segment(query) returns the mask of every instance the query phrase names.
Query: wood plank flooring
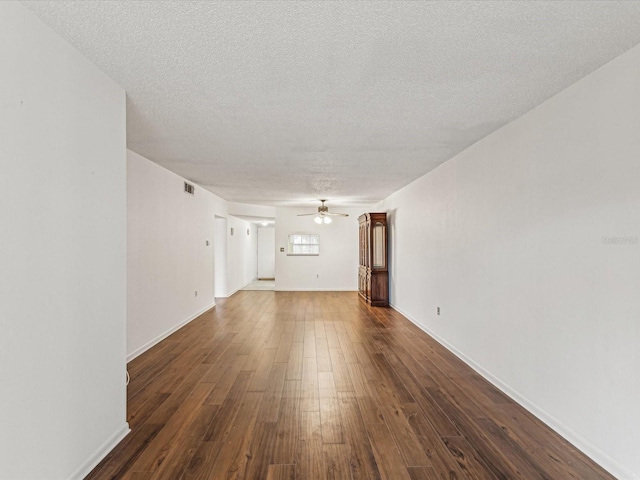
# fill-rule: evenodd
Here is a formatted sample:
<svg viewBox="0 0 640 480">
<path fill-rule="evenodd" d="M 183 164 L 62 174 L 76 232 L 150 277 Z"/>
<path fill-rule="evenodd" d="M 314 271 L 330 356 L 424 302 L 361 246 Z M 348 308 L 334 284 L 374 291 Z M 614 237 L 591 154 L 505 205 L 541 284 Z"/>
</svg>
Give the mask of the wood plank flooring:
<svg viewBox="0 0 640 480">
<path fill-rule="evenodd" d="M 354 292 L 290 292 L 242 291 L 227 299 L 218 299 L 217 306 L 129 363 L 128 420 L 133 431 L 94 470 L 87 479 L 183 480 L 210 479 L 559 479 L 612 479 L 609 474 L 467 367 L 464 363 L 392 309 L 368 307 Z"/>
</svg>

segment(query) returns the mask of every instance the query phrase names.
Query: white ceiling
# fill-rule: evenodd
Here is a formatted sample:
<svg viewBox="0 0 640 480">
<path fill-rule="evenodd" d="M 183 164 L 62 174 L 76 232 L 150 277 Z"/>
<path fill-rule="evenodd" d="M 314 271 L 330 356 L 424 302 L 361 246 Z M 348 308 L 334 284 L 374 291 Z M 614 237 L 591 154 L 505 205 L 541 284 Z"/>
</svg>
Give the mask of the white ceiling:
<svg viewBox="0 0 640 480">
<path fill-rule="evenodd" d="M 330 206 L 372 204 L 431 170 L 481 138 L 539 104 L 640 41 L 640 1 L 460 2 L 266 2 L 24 1 L 27 6 L 127 91 L 128 148 L 232 201 L 268 205 L 309 205 L 319 198 L 328 198 Z"/>
</svg>

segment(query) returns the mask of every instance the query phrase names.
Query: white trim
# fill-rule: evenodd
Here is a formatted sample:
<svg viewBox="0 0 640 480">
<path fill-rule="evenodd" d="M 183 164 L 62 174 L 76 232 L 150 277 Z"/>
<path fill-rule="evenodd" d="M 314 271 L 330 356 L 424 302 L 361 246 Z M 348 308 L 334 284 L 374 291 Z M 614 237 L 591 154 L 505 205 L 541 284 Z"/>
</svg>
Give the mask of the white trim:
<svg viewBox="0 0 640 480">
<path fill-rule="evenodd" d="M 176 325 L 172 327 L 166 331 L 132 352 L 128 354 L 126 359 L 127 363 L 134 359 L 155 345 L 199 316 L 203 314 L 209 310 L 215 307 L 215 302 L 214 302 L 195 314 Z"/>
<path fill-rule="evenodd" d="M 87 476 L 111 451 L 119 443 L 128 435 L 131 431 L 127 422 L 110 438 L 99 447 L 94 454 L 89 457 L 69 478 L 69 480 L 81 480 Z"/>
<path fill-rule="evenodd" d="M 227 293 L 227 295 L 223 297 L 218 297 L 221 298 L 228 298 L 232 296 L 239 291 L 245 288 L 252 283 L 257 280 L 257 277 L 256 277 L 250 281 L 243 286 L 237 289 L 230 293 Z"/>
<path fill-rule="evenodd" d="M 224 297 L 217 297 L 220 298 L 228 298 L 235 294 L 236 293 L 242 290 L 248 286 L 255 281 L 256 281 L 259 279 L 256 277 L 247 283 L 242 287 L 233 291 L 233 292 Z M 264 291 L 268 291 L 270 290 L 266 290 Z"/>
<path fill-rule="evenodd" d="M 582 452 L 618 479 L 638 480 L 639 477 L 609 456 L 579 434 L 559 421 L 553 416 L 513 389 L 442 338 L 395 305 L 390 303 L 390 307 L 401 314 L 455 355 L 493 385 L 531 413 Z"/>
<path fill-rule="evenodd" d="M 341 292 L 357 292 L 357 289 L 345 288 L 280 288 L 276 286 L 275 291 L 280 291 L 293 292 L 297 291 L 312 292 L 316 291 L 320 292 L 327 291 L 332 292 L 330 291 Z"/>
</svg>

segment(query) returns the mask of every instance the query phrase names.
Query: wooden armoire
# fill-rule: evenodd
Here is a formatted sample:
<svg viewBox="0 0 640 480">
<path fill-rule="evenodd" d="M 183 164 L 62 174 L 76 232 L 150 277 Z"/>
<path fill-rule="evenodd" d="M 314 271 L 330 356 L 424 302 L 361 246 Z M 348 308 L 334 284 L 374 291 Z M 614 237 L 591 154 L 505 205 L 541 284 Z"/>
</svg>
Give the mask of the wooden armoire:
<svg viewBox="0 0 640 480">
<path fill-rule="evenodd" d="M 387 235 L 387 213 L 365 213 L 359 217 L 359 267 L 358 278 L 360 295 L 372 306 L 388 306 L 389 300 L 389 288 L 387 257 L 388 248 Z"/>
</svg>

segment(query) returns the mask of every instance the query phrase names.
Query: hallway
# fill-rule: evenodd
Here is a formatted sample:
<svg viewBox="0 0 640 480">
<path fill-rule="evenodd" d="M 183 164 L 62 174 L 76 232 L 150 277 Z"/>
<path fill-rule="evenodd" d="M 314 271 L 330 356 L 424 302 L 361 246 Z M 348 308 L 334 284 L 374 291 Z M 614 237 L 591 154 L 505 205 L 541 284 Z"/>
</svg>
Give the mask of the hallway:
<svg viewBox="0 0 640 480">
<path fill-rule="evenodd" d="M 227 299 L 219 299 L 217 306 L 129 363 L 128 418 L 132 432 L 87 478 L 92 479 L 211 479 L 234 478 L 261 479 L 341 479 L 372 478 L 395 479 L 538 479 L 603 479 L 612 477 L 487 382 L 393 309 L 367 307 L 354 292 L 290 292 L 242 291 Z"/>
</svg>

